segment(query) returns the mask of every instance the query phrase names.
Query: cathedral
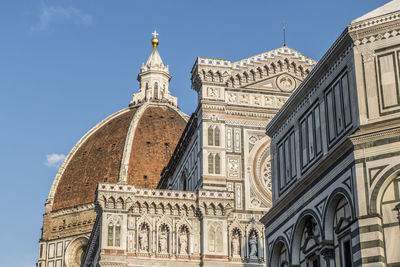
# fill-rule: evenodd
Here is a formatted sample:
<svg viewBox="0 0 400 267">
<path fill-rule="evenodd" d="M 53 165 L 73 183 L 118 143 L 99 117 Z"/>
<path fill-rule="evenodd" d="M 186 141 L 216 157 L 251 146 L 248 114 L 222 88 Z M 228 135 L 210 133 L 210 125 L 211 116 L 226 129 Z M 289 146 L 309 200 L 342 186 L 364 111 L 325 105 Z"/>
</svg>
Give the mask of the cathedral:
<svg viewBox="0 0 400 267">
<path fill-rule="evenodd" d="M 157 266 L 288 266 L 400 266 L 400 256 L 395 252 L 400 245 L 400 165 L 400 77 L 400 0 L 395 0 L 355 20 L 348 26 L 318 63 L 286 45 L 282 47 L 237 61 L 198 57 L 191 70 L 191 85 L 198 95 L 198 105 L 190 117 L 178 108 L 178 99 L 171 94 L 169 67 L 165 65 L 158 51 L 159 41 L 156 31 L 151 42 L 152 50 L 146 63 L 140 68 L 138 76 L 139 88 L 133 95 L 128 107 L 109 116 L 84 135 L 72 149 L 57 173 L 46 201 L 41 238 L 39 242 L 38 267 Z"/>
</svg>

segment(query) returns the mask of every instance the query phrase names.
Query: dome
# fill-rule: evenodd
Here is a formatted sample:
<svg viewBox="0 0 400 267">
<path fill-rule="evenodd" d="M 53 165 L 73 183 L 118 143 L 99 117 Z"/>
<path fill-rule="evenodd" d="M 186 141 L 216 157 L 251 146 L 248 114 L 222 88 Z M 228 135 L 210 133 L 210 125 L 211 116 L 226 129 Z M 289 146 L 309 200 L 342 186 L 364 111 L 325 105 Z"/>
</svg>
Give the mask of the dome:
<svg viewBox="0 0 400 267">
<path fill-rule="evenodd" d="M 186 125 L 188 117 L 177 108 L 169 103 L 158 102 L 148 102 L 141 105 L 124 109 L 110 116 L 90 130 L 73 148 L 62 165 L 54 181 L 49 196 L 48 203 L 53 211 L 77 206 L 94 202 L 96 187 L 99 182 L 122 183 L 127 183 L 139 188 L 155 188 L 159 182 L 162 169 L 168 164 L 169 159 L 173 152 Z"/>
</svg>

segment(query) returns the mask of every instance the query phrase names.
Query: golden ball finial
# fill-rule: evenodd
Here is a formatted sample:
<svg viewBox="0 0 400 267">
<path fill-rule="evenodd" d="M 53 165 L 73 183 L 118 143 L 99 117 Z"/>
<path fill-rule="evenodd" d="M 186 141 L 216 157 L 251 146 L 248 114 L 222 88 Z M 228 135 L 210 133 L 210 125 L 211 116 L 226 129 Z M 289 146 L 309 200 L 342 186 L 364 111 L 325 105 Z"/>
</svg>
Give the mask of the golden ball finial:
<svg viewBox="0 0 400 267">
<path fill-rule="evenodd" d="M 159 45 L 159 39 L 157 37 L 159 34 L 155 31 L 152 33 L 154 37 L 152 38 L 151 43 L 154 49 L 155 48 Z"/>
</svg>

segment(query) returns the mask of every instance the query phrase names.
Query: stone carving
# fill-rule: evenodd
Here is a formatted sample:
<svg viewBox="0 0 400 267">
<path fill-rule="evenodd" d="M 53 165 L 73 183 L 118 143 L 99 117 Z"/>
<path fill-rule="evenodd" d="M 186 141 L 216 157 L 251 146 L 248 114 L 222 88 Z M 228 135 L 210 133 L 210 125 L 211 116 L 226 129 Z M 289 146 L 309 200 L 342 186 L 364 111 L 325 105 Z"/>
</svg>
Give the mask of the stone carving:
<svg viewBox="0 0 400 267">
<path fill-rule="evenodd" d="M 257 253 L 258 249 L 257 248 L 258 242 L 257 240 L 254 232 L 252 232 L 249 238 L 250 255 L 249 253 L 250 260 L 251 259 L 257 259 Z"/>
<path fill-rule="evenodd" d="M 208 87 L 208 89 L 207 93 L 209 97 L 215 97 L 213 98 L 219 97 L 219 92 L 218 88 L 214 88 Z"/>
<path fill-rule="evenodd" d="M 279 88 L 284 91 L 291 91 L 296 87 L 296 83 L 294 79 L 290 76 L 286 74 L 282 74 L 278 79 L 278 81 L 277 83 Z"/>
<path fill-rule="evenodd" d="M 236 94 L 229 93 L 228 96 L 228 101 L 231 103 L 235 103 L 237 98 Z"/>
<path fill-rule="evenodd" d="M 258 96 L 254 96 L 252 97 L 253 99 L 253 104 L 258 105 L 262 104 L 261 103 L 260 98 L 262 97 Z"/>
<path fill-rule="evenodd" d="M 229 158 L 228 162 L 229 172 L 228 170 L 229 176 L 229 177 L 233 177 L 235 178 L 239 177 L 239 159 L 237 158 Z"/>
<path fill-rule="evenodd" d="M 159 239 L 159 252 L 162 253 L 168 253 L 168 229 L 166 225 L 162 225 L 161 227 Z"/>
<path fill-rule="evenodd" d="M 270 157 L 267 157 L 267 158 L 264 162 L 262 166 L 262 179 L 264 184 L 270 192 L 272 191 L 271 176 L 271 166 Z"/>
<path fill-rule="evenodd" d="M 139 236 L 139 252 L 149 252 L 149 247 L 148 236 L 149 232 L 147 226 L 144 224 L 143 224 L 140 229 Z"/>
<path fill-rule="evenodd" d="M 240 95 L 240 103 L 243 104 L 249 104 L 249 95 Z"/>
<path fill-rule="evenodd" d="M 180 232 L 179 235 L 179 254 L 188 254 L 188 234 L 187 230 L 183 227 L 182 227 Z"/>
<path fill-rule="evenodd" d="M 232 256 L 240 256 L 240 236 L 238 230 L 234 231 L 232 238 Z"/>
</svg>

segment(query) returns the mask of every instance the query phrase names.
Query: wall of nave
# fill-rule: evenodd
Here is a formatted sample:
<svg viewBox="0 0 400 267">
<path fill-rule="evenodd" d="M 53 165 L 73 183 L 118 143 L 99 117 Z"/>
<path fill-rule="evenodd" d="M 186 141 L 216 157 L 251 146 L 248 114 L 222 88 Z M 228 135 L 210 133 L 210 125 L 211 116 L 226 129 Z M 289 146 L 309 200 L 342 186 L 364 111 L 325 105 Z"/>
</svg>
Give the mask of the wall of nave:
<svg viewBox="0 0 400 267">
<path fill-rule="evenodd" d="M 199 191 L 195 192 L 179 191 L 136 189 L 131 186 L 114 184 L 100 184 L 98 191 L 98 205 L 97 210 L 99 214 L 96 232 L 99 236 L 97 240 L 89 242 L 93 248 L 97 245 L 97 249 L 88 249 L 85 266 L 91 266 L 93 259 L 100 256 L 99 266 L 119 262 L 134 263 L 138 266 L 144 266 L 146 261 L 174 265 L 177 261 L 184 261 L 193 266 L 212 264 L 219 262 L 251 264 L 261 266 L 264 261 L 264 230 L 259 221 L 260 215 L 241 214 L 233 211 L 234 201 L 233 192 L 225 191 Z M 92 239 L 96 234 L 92 233 Z"/>
</svg>

